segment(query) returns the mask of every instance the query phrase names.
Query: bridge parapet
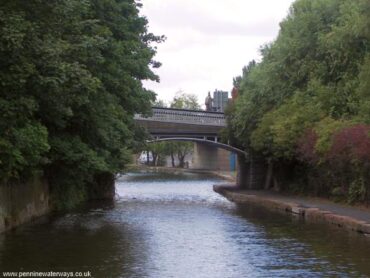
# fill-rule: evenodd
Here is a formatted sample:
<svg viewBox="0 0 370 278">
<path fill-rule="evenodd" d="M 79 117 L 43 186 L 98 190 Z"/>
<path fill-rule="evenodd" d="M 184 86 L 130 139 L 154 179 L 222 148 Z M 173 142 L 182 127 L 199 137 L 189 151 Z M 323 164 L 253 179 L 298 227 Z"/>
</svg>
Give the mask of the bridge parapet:
<svg viewBox="0 0 370 278">
<path fill-rule="evenodd" d="M 225 117 L 224 113 L 216 112 L 201 111 L 181 109 L 166 108 L 156 107 L 152 107 L 153 115 L 150 117 L 145 117 L 139 114 L 135 115 L 135 120 L 146 121 L 153 121 L 164 122 L 179 123 L 192 124 L 210 126 L 214 126 L 225 127 L 226 125 Z"/>
</svg>

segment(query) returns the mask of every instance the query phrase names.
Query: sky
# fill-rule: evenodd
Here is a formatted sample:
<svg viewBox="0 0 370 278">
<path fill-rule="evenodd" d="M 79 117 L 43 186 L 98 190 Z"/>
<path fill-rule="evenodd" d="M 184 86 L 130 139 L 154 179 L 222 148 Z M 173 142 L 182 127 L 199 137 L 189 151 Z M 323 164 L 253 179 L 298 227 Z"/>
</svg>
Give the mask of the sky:
<svg viewBox="0 0 370 278">
<path fill-rule="evenodd" d="M 157 98 L 169 103 L 178 91 L 196 95 L 200 104 L 203 105 L 208 92 L 212 92 L 216 89 L 231 92 L 233 77 L 241 75 L 242 68 L 252 60 L 260 60 L 259 50 L 261 46 L 272 41 L 278 36 L 279 24 L 287 15 L 293 0 L 142 0 L 143 7 L 141 12 L 149 21 L 149 31 L 157 35 L 163 35 L 167 37 L 166 41 L 158 45 L 156 60 L 163 64 L 159 69 L 155 69 L 155 73 L 160 76 L 160 83 L 152 82 L 144 82 L 145 87 L 156 92 Z"/>
</svg>

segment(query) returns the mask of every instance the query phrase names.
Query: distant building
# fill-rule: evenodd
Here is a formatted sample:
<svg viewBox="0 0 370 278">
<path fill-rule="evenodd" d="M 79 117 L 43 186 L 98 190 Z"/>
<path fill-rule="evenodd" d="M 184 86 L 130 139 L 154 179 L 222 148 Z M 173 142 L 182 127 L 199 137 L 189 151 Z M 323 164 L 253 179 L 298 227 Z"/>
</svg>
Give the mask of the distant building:
<svg viewBox="0 0 370 278">
<path fill-rule="evenodd" d="M 224 91 L 220 91 L 216 90 L 213 94 L 213 106 L 216 112 L 224 112 L 225 109 L 228 103 L 228 92 Z"/>
<path fill-rule="evenodd" d="M 205 101 L 206 111 L 220 112 L 224 112 L 227 105 L 229 101 L 228 96 L 228 92 L 224 91 L 216 90 L 213 93 L 213 97 L 212 99 L 209 92 L 208 95 Z"/>
</svg>

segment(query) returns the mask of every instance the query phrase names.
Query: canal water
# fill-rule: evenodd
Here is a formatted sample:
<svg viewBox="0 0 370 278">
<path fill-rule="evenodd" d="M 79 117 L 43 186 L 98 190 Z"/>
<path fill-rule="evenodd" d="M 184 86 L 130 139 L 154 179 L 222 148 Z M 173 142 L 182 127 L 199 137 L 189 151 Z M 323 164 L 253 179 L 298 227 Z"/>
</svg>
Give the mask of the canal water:
<svg viewBox="0 0 370 278">
<path fill-rule="evenodd" d="M 370 277 L 370 238 L 327 226 L 304 223 L 298 219 L 269 212 L 259 208 L 241 207 L 229 202 L 212 191 L 212 185 L 224 181 L 208 176 L 191 173 L 145 173 L 127 174 L 118 179 L 116 186 L 117 198 L 113 203 L 97 203 L 63 215 L 46 217 L 0 236 L 0 271 L 62 271 L 81 272 L 90 271 L 94 277 L 183 277 L 190 278 L 205 277 L 209 278 L 256 277 Z"/>
</svg>

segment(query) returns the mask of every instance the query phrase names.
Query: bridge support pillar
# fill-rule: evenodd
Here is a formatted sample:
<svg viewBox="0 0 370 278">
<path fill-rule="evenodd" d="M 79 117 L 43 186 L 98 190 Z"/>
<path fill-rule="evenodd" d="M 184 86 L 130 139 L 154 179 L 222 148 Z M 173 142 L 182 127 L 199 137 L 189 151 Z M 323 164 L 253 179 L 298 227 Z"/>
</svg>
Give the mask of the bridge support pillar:
<svg viewBox="0 0 370 278">
<path fill-rule="evenodd" d="M 257 155 L 252 153 L 250 153 L 247 157 L 243 155 L 238 155 L 237 172 L 237 186 L 244 189 L 255 189 L 253 190 L 263 189 L 265 184 L 266 174 L 267 169 L 266 168 L 266 163 L 263 157 Z"/>
<path fill-rule="evenodd" d="M 211 170 L 218 171 L 230 171 L 230 152 L 225 150 L 199 143 L 194 143 L 194 150 L 193 155 L 192 168 L 197 169 Z"/>
</svg>

